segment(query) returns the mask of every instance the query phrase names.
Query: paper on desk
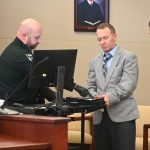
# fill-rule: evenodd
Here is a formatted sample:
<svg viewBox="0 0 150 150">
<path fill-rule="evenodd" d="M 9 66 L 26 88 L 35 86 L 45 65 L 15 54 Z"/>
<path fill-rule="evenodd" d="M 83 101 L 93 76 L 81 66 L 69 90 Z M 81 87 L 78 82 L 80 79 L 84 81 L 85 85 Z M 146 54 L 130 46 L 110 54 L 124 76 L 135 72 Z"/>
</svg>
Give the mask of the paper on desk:
<svg viewBox="0 0 150 150">
<path fill-rule="evenodd" d="M 4 101 L 3 99 L 0 99 L 0 107 L 3 105 Z"/>
<path fill-rule="evenodd" d="M 3 102 L 4 104 L 4 100 L 2 99 L 0 99 L 0 114 L 7 115 L 12 115 L 21 114 L 17 111 L 6 108 L 2 108 Z"/>
</svg>

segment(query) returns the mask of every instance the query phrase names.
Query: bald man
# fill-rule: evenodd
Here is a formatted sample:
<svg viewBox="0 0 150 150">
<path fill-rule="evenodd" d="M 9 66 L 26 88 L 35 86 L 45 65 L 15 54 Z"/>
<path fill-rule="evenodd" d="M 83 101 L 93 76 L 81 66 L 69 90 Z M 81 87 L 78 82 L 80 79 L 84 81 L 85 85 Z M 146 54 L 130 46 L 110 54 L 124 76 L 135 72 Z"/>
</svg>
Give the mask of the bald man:
<svg viewBox="0 0 150 150">
<path fill-rule="evenodd" d="M 30 73 L 32 61 L 32 50 L 36 48 L 40 42 L 41 35 L 42 33 L 41 26 L 39 22 L 31 18 L 27 18 L 21 22 L 18 28 L 16 37 L 13 42 L 9 44 L 5 50 L 2 53 L 0 57 L 0 99 L 4 99 L 6 103 L 11 103 L 15 102 L 25 104 L 35 104 L 44 103 L 44 98 L 48 99 L 50 101 L 54 99 L 55 97 L 55 93 L 51 90 L 47 88 L 37 89 L 28 88 L 29 73 Z"/>
</svg>

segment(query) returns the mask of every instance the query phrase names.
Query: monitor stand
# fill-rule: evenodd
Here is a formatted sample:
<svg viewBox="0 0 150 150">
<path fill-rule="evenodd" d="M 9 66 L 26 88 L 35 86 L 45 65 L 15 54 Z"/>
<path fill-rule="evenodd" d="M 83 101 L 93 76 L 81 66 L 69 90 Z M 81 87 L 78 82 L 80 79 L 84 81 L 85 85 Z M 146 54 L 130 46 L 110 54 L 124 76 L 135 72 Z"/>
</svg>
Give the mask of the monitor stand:
<svg viewBox="0 0 150 150">
<path fill-rule="evenodd" d="M 57 81 L 57 86 L 56 101 L 56 107 L 58 108 L 57 115 L 57 116 L 61 116 L 62 107 L 63 97 L 64 82 L 65 74 L 65 66 L 58 66 Z"/>
</svg>

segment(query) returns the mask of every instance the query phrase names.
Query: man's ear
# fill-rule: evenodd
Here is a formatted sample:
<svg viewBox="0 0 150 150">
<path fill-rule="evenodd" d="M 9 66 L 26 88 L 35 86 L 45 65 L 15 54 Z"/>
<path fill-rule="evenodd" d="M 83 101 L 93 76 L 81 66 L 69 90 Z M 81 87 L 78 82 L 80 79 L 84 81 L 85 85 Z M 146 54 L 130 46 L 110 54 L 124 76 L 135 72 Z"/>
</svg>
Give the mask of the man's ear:
<svg viewBox="0 0 150 150">
<path fill-rule="evenodd" d="M 114 33 L 114 39 L 117 40 L 117 33 Z"/>
<path fill-rule="evenodd" d="M 23 40 L 26 40 L 27 34 L 23 32 L 21 32 L 21 36 Z"/>
</svg>

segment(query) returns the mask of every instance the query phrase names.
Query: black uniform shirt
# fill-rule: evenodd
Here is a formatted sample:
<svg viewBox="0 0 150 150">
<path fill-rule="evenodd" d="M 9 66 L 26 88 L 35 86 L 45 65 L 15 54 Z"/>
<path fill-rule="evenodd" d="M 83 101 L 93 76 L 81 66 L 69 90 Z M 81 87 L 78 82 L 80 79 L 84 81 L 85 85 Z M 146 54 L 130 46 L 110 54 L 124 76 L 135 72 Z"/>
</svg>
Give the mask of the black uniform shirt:
<svg viewBox="0 0 150 150">
<path fill-rule="evenodd" d="M 32 62 L 32 53 L 28 46 L 24 44 L 17 38 L 15 38 L 15 39 L 3 52 L 0 57 L 0 98 L 4 98 L 7 91 L 10 90 L 17 88 L 17 87 L 19 84 L 25 77 L 30 71 Z"/>
<path fill-rule="evenodd" d="M 0 99 L 4 99 L 10 102 L 16 102 L 26 104 L 34 104 L 44 102 L 43 100 L 45 100 L 42 98 L 46 98 L 49 100 L 53 100 L 55 97 L 55 93 L 51 90 L 48 88 L 41 88 L 43 89 L 35 88 L 28 88 L 28 84 L 30 72 L 31 71 L 32 59 L 32 53 L 31 49 L 20 40 L 16 37 L 14 41 L 4 50 L 0 57 Z"/>
</svg>

